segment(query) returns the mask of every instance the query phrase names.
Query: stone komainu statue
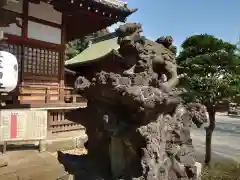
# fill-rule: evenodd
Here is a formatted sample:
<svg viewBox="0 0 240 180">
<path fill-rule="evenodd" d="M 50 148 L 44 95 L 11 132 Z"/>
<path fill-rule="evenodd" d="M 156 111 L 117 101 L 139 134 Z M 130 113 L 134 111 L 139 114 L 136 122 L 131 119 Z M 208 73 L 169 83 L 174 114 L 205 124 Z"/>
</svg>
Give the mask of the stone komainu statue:
<svg viewBox="0 0 240 180">
<path fill-rule="evenodd" d="M 190 127 L 193 121 L 199 127 L 208 120 L 205 107 L 199 104 L 194 104 L 182 105 L 181 99 L 175 91 L 174 88 L 178 81 L 176 67 L 175 56 L 170 49 L 172 45 L 172 38 L 167 37 L 161 38 L 155 42 L 147 39 L 141 35 L 142 29 L 141 25 L 136 23 L 127 23 L 121 26 L 116 31 L 118 36 L 119 50 L 115 54 L 121 57 L 122 65 L 122 71 L 114 71 L 108 72 L 104 71 L 96 72 L 92 80 L 85 77 L 77 77 L 75 84 L 75 90 L 83 95 L 88 101 L 88 105 L 86 108 L 74 110 L 66 114 L 66 118 L 77 123 L 79 123 L 86 127 L 86 132 L 88 136 L 86 147 L 88 151 L 88 155 L 81 156 L 81 161 L 75 173 L 83 179 L 105 179 L 166 180 L 195 180 L 197 174 L 195 165 L 194 150 L 190 133 Z M 69 163 L 65 163 L 63 154 L 60 154 L 59 160 L 69 171 Z M 167 75 L 167 81 L 162 81 L 162 75 Z"/>
</svg>

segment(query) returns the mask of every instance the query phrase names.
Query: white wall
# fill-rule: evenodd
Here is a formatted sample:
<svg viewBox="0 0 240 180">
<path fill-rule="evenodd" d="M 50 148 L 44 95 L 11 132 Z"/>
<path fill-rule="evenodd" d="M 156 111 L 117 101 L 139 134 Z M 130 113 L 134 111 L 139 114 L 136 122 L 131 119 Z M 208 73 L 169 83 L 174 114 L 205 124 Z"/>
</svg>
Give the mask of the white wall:
<svg viewBox="0 0 240 180">
<path fill-rule="evenodd" d="M 21 36 L 22 34 L 22 28 L 18 27 L 15 23 L 13 24 L 11 24 L 7 27 L 0 27 L 0 30 L 3 30 L 4 33 L 6 33 L 14 35 Z M 16 18 L 20 20 L 20 23 L 22 23 L 22 22 L 21 18 Z"/>
<path fill-rule="evenodd" d="M 57 44 L 61 44 L 61 29 L 45 25 L 31 21 L 28 21 L 28 38 L 30 38 L 43 41 Z M 46 3 L 40 2 L 40 4 L 29 3 L 29 16 L 35 17 L 46 21 L 55 23 L 61 25 L 62 21 L 62 14 L 54 9 L 53 6 L 50 5 Z M 11 24 L 9 27 L 1 28 L 0 29 L 7 33 L 15 35 L 21 36 L 22 32 L 22 29 L 16 26 L 16 24 Z M 22 4 L 23 0 L 19 0 L 21 1 L 19 3 L 15 3 L 11 2 L 6 6 L 4 8 L 15 12 L 22 13 L 23 11 L 23 6 Z"/>
<path fill-rule="evenodd" d="M 30 38 L 43 41 L 57 44 L 61 44 L 61 29 L 53 27 L 52 27 L 45 25 L 30 21 L 28 21 L 28 38 Z"/>
<path fill-rule="evenodd" d="M 34 39 L 43 41 L 57 44 L 61 44 L 61 30 L 62 29 L 49 26 L 31 21 L 28 21 L 28 37 Z M 62 21 L 62 14 L 54 9 L 53 6 L 50 5 L 46 3 L 40 2 L 40 4 L 29 3 L 29 16 L 35 17 L 39 19 L 46 20 L 46 21 L 55 23 L 61 25 Z"/>
<path fill-rule="evenodd" d="M 10 24 L 10 26 L 8 27 L 0 27 L 0 30 L 3 30 L 4 32 L 9 34 L 21 36 L 22 32 L 22 29 L 15 24 Z M 19 13 L 22 13 L 23 11 L 23 0 L 20 0 L 19 3 L 9 2 L 9 4 L 3 7 L 4 9 Z M 21 18 L 17 18 L 20 20 L 21 22 Z"/>
<path fill-rule="evenodd" d="M 55 23 L 60 24 L 62 23 L 62 14 L 54 9 L 53 6 L 50 5 L 46 3 L 42 2 L 40 2 L 40 4 L 29 3 L 29 16 L 35 17 L 40 19 Z"/>
<path fill-rule="evenodd" d="M 19 0 L 19 3 L 9 2 L 8 5 L 4 6 L 3 8 L 14 12 L 22 13 L 23 11 L 23 0 Z"/>
</svg>

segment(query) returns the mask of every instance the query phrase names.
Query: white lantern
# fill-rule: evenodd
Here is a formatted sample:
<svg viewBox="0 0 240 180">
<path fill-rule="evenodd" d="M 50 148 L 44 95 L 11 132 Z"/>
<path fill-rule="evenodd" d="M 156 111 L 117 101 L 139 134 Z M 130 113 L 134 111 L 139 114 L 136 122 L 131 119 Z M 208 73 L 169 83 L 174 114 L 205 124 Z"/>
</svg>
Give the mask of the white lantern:
<svg viewBox="0 0 240 180">
<path fill-rule="evenodd" d="M 3 93 L 1 92 L 7 93 L 12 91 L 16 88 L 18 81 L 18 63 L 16 57 L 12 54 L 8 52 L 4 51 L 0 51 L 0 92 Z"/>
</svg>

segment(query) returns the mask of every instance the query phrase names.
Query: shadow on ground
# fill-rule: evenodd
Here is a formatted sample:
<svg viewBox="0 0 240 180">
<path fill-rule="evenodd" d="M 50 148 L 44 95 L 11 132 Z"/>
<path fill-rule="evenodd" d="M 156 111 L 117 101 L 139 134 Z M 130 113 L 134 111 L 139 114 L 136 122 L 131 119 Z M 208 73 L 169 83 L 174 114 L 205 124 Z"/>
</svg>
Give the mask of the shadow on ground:
<svg viewBox="0 0 240 180">
<path fill-rule="evenodd" d="M 60 152 L 62 151 L 58 151 L 58 160 L 60 164 L 62 164 L 67 172 L 72 175 L 74 180 L 89 180 L 98 179 L 111 180 L 111 179 L 107 173 L 104 174 L 102 171 L 99 170 L 102 168 L 97 167 L 93 167 L 95 166 L 91 163 L 89 163 L 88 156 L 89 155 L 76 155 Z M 103 165 L 104 167 L 104 163 L 103 161 Z"/>
</svg>

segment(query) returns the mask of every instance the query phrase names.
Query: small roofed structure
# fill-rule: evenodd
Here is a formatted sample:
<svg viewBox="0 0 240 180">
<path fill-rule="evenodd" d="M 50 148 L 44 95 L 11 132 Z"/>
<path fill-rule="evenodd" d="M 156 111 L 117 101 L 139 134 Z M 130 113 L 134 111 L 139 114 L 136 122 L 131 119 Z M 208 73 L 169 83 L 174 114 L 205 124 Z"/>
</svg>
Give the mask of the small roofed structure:
<svg viewBox="0 0 240 180">
<path fill-rule="evenodd" d="M 117 42 L 118 37 L 117 37 L 115 33 L 110 33 L 106 35 L 101 37 L 96 38 L 92 40 L 91 45 L 82 52 L 76 56 L 69 60 L 65 61 L 65 66 L 70 69 L 75 70 L 81 66 L 85 64 L 86 64 L 100 60 L 111 54 L 119 49 L 119 46 Z"/>
<path fill-rule="evenodd" d="M 91 45 L 82 52 L 73 58 L 66 61 L 65 62 L 66 71 L 65 76 L 65 83 L 66 83 L 70 86 L 74 86 L 75 75 L 82 75 L 86 76 L 90 79 L 94 74 L 95 72 L 103 70 L 107 72 L 111 72 L 114 69 L 116 72 L 118 67 L 117 63 L 121 63 L 121 61 L 119 61 L 119 57 L 117 52 L 119 48 L 119 44 L 117 42 L 118 37 L 117 36 L 115 32 L 114 33 L 110 33 L 106 35 L 93 39 Z M 72 73 L 73 71 L 77 73 Z"/>
</svg>

